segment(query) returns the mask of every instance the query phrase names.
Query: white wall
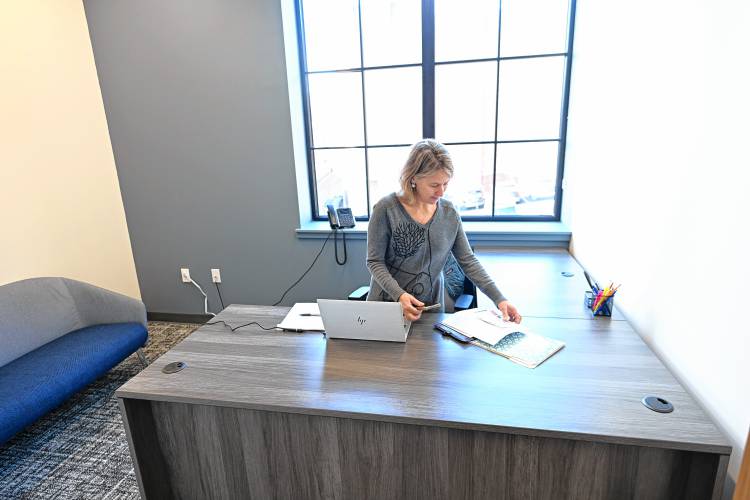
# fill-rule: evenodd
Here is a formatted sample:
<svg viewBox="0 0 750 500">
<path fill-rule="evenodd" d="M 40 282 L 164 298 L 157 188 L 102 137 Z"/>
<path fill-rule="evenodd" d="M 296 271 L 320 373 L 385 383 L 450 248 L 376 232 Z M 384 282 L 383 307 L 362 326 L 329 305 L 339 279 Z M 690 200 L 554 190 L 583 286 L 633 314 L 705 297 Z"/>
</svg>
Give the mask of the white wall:
<svg viewBox="0 0 750 500">
<path fill-rule="evenodd" d="M 598 281 L 623 283 L 615 300 L 634 327 L 731 440 L 734 450 L 730 463 L 730 478 L 736 479 L 750 420 L 749 355 L 746 283 L 750 283 L 750 155 L 747 148 L 750 141 L 750 3 L 728 0 L 606 2 L 581 0 L 578 5 L 566 167 L 566 209 L 573 234 L 571 252 Z"/>
<path fill-rule="evenodd" d="M 82 2 L 74 0 L 11 0 L 0 3 L 0 156 L 0 284 L 37 276 L 63 276 L 88 282 L 135 297 L 140 295 L 107 125 Z"/>
</svg>

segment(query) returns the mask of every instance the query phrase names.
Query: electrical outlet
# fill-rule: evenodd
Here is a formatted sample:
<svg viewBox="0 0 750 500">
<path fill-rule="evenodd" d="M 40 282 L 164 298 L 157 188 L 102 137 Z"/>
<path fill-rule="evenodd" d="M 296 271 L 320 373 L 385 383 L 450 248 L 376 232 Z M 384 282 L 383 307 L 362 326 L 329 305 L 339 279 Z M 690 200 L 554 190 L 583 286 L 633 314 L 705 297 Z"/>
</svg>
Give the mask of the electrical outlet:
<svg viewBox="0 0 750 500">
<path fill-rule="evenodd" d="M 180 270 L 182 282 L 187 283 L 191 282 L 190 273 L 189 268 L 181 268 Z"/>
<path fill-rule="evenodd" d="M 217 283 L 221 283 L 221 280 L 220 269 L 211 269 L 211 272 L 212 282 Z"/>
</svg>

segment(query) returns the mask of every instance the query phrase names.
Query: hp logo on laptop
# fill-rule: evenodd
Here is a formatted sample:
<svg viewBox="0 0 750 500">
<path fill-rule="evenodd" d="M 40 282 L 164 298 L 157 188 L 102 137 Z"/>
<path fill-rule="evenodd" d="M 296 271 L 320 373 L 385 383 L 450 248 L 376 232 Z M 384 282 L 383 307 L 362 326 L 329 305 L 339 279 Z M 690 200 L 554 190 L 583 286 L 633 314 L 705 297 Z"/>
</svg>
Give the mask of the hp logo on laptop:
<svg viewBox="0 0 750 500">
<path fill-rule="evenodd" d="M 359 325 L 359 326 L 363 326 L 366 321 L 366 319 L 362 319 L 361 316 L 358 316 L 357 321 Z"/>
</svg>

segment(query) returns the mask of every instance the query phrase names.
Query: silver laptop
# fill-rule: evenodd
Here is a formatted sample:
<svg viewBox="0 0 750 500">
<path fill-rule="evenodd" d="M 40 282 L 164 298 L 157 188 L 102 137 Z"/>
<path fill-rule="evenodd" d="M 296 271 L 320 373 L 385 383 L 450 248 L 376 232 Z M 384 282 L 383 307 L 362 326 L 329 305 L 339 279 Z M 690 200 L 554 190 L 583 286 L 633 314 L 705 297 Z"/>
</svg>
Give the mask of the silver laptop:
<svg viewBox="0 0 750 500">
<path fill-rule="evenodd" d="M 401 342 L 405 342 L 411 327 L 411 322 L 405 320 L 400 303 L 394 302 L 360 301 L 319 299 L 317 301 L 327 338 L 339 338 Z"/>
</svg>

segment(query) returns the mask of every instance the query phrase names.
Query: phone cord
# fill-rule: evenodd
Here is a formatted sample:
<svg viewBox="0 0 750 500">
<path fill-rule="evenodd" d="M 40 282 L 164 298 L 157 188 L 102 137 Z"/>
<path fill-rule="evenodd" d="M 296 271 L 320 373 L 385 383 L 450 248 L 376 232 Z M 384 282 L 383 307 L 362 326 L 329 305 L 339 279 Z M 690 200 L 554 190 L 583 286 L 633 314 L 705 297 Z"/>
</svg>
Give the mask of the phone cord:
<svg viewBox="0 0 750 500">
<path fill-rule="evenodd" d="M 346 235 L 346 233 L 342 231 L 343 247 L 343 255 L 344 253 L 343 261 L 339 261 L 338 253 L 337 234 L 338 230 L 334 229 L 334 239 L 335 259 L 337 264 L 341 266 L 345 265 L 347 261 Z"/>
</svg>

